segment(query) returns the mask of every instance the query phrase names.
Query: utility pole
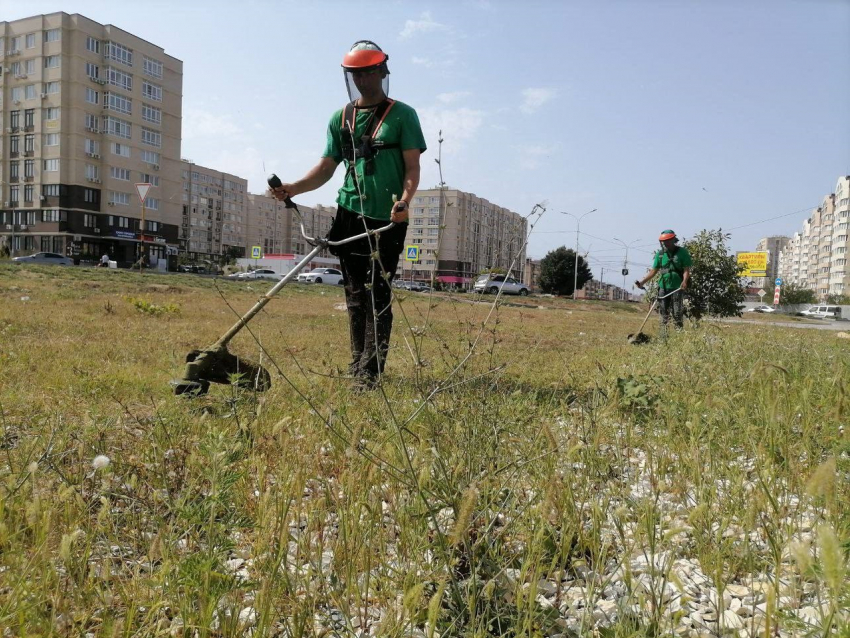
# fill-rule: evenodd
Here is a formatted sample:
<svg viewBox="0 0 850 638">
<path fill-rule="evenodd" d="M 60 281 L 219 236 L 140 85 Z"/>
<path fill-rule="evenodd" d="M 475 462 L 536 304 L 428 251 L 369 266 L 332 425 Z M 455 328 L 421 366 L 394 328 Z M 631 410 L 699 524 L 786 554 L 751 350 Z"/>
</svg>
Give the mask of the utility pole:
<svg viewBox="0 0 850 638">
<path fill-rule="evenodd" d="M 584 216 L 585 216 L 598 210 L 595 208 L 578 217 L 568 212 L 560 212 L 563 214 L 573 217 L 577 222 L 576 233 L 575 256 L 574 279 L 574 284 L 573 299 L 575 299 L 577 284 L 578 254 L 579 241 L 580 223 Z"/>
<path fill-rule="evenodd" d="M 627 244 L 621 240 L 615 237 L 613 239 L 623 245 L 625 249 L 625 254 L 622 272 L 623 278 L 623 290 L 625 295 L 626 289 L 626 278 L 628 274 L 628 252 L 630 247 L 636 243 L 640 242 L 642 240 L 635 240 Z"/>
</svg>

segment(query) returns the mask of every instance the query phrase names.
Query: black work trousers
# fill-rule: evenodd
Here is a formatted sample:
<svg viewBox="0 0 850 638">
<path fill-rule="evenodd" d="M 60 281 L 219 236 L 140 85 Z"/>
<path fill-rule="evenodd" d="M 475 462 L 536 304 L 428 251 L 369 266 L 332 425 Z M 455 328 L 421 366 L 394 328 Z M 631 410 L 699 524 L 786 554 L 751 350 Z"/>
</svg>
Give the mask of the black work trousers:
<svg viewBox="0 0 850 638">
<path fill-rule="evenodd" d="M 677 329 L 682 329 L 683 325 L 684 303 L 683 292 L 680 290 L 671 295 L 676 289 L 672 289 L 658 288 L 658 294 L 659 298 L 668 295 L 666 298 L 659 300 L 659 308 L 661 328 L 664 334 L 665 333 L 671 314 Z"/>
<path fill-rule="evenodd" d="M 337 247 L 332 247 L 331 252 L 339 257 L 344 278 L 344 286 L 349 320 L 351 351 L 352 358 L 349 368 L 352 375 L 374 380 L 383 372 L 388 351 L 393 319 L 391 285 L 404 244 L 408 223 L 401 223 L 382 233 Z M 340 206 L 327 239 L 336 241 L 365 232 L 365 228 L 374 229 L 390 224 L 388 220 L 378 220 L 360 215 Z"/>
</svg>

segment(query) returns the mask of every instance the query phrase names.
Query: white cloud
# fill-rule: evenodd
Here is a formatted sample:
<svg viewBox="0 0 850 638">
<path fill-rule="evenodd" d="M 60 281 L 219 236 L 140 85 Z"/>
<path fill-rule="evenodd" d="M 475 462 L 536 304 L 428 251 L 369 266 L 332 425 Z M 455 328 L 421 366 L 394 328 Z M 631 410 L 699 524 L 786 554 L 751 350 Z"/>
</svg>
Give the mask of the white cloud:
<svg viewBox="0 0 850 638">
<path fill-rule="evenodd" d="M 457 91 L 455 92 L 448 92 L 437 95 L 437 100 L 445 104 L 449 104 L 460 100 L 472 94 L 468 91 Z"/>
<path fill-rule="evenodd" d="M 483 124 L 485 115 L 484 111 L 464 107 L 453 109 L 437 107 L 427 107 L 418 110 L 427 145 L 435 152 L 439 131 L 442 131 L 446 151 L 457 150 L 459 141 L 465 141 L 473 138 Z"/>
<path fill-rule="evenodd" d="M 417 65 L 424 66 L 429 68 L 433 66 L 433 62 L 428 58 L 413 56 L 412 59 L 412 64 Z"/>
<path fill-rule="evenodd" d="M 530 114 L 534 112 L 543 105 L 555 97 L 557 93 L 555 89 L 547 88 L 527 88 L 522 91 L 523 101 L 519 108 L 523 113 Z"/>
<path fill-rule="evenodd" d="M 403 28 L 399 35 L 400 39 L 407 39 L 418 33 L 426 33 L 436 31 L 445 31 L 449 28 L 447 26 L 434 21 L 431 16 L 430 12 L 426 11 L 420 15 L 419 20 L 406 20 Z"/>
<path fill-rule="evenodd" d="M 558 150 L 556 146 L 548 145 L 526 145 L 517 148 L 520 168 L 528 170 L 534 170 L 540 167 L 545 158 L 549 157 Z"/>
<path fill-rule="evenodd" d="M 235 137 L 243 133 L 242 128 L 232 121 L 229 115 L 214 113 L 193 107 L 186 107 L 183 112 L 182 129 L 183 140 L 204 139 L 217 139 Z"/>
</svg>

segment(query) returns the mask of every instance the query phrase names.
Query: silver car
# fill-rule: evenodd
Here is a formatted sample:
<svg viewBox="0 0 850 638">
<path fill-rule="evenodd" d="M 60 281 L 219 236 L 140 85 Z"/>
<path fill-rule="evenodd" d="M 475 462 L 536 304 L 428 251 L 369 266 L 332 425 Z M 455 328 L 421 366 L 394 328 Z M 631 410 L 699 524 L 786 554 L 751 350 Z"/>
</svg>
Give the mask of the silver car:
<svg viewBox="0 0 850 638">
<path fill-rule="evenodd" d="M 45 264 L 67 266 L 73 265 L 73 260 L 60 254 L 48 252 L 40 252 L 31 255 L 13 258 L 12 261 L 18 263 L 25 264 L 29 263 L 36 264 Z"/>
<path fill-rule="evenodd" d="M 473 287 L 473 292 L 497 294 L 500 290 L 504 294 L 513 294 L 523 296 L 529 295 L 529 289 L 527 285 L 522 283 L 511 277 L 499 274 L 486 274 L 478 277 Z"/>
</svg>

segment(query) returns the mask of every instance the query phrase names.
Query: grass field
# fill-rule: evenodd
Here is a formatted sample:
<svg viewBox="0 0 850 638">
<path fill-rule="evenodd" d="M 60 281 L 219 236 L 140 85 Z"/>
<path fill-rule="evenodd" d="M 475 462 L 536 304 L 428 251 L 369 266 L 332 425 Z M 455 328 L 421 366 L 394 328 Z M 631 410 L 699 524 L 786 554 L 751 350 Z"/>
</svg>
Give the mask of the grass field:
<svg viewBox="0 0 850 638">
<path fill-rule="evenodd" d="M 273 371 L 273 389 L 260 395 L 221 385 L 200 399 L 173 398 L 168 381 L 180 375 L 186 351 L 213 343 L 268 288 L 268 283 L 237 283 L 185 275 L 143 275 L 94 269 L 18 268 L 7 264 L 0 266 L 0 628 L 2 636 L 812 636 L 850 635 L 848 556 L 850 548 L 850 341 L 827 332 L 742 324 L 706 323 L 638 348 L 625 340 L 642 322 L 646 307 L 531 297 L 520 300 L 406 293 L 399 297 L 388 374 L 376 392 L 352 393 L 347 367 L 347 321 L 342 288 L 294 285 L 284 289 L 230 347 Z M 657 333 L 654 317 L 645 332 Z"/>
</svg>

